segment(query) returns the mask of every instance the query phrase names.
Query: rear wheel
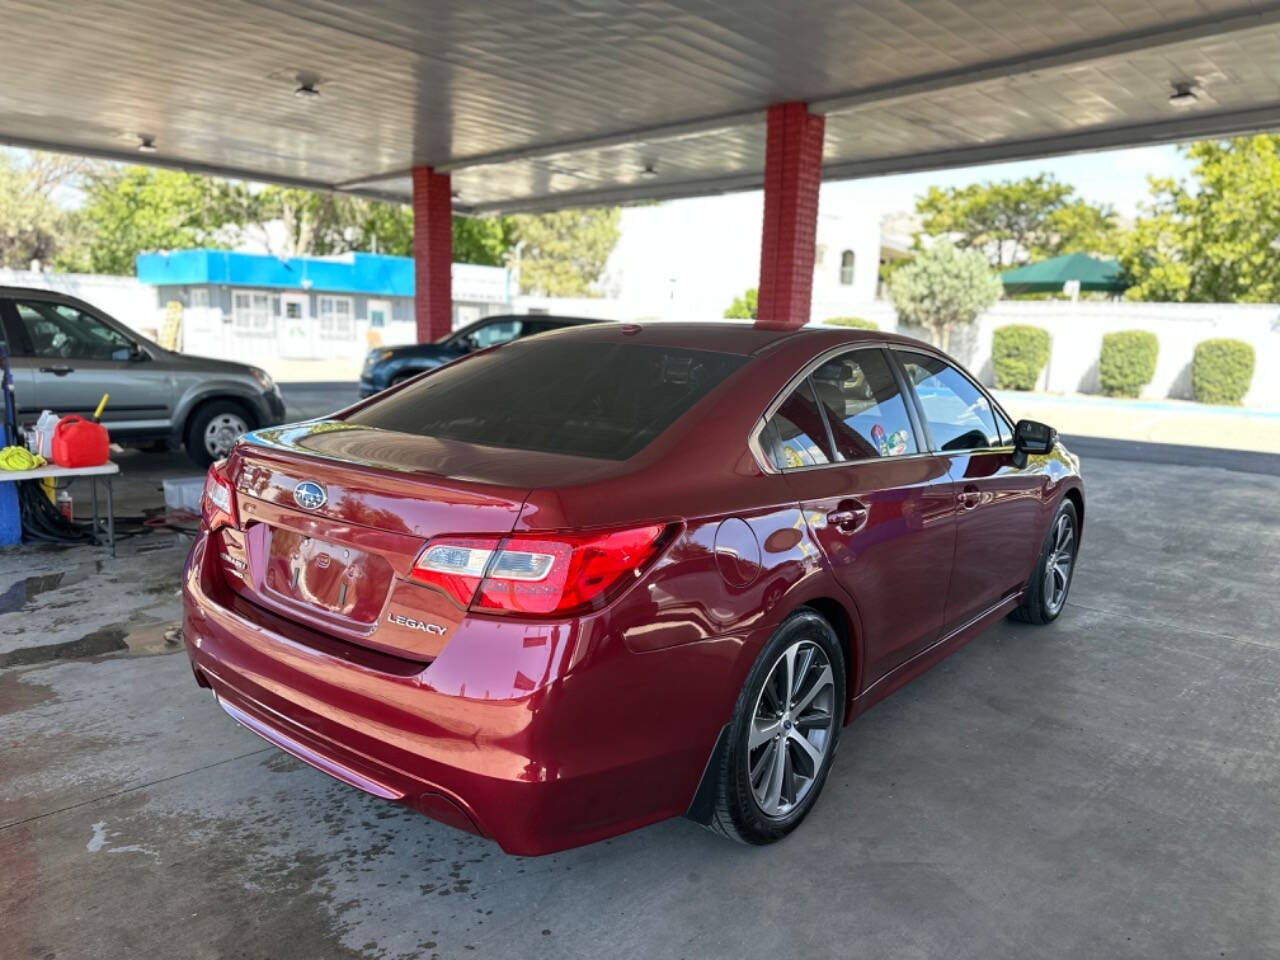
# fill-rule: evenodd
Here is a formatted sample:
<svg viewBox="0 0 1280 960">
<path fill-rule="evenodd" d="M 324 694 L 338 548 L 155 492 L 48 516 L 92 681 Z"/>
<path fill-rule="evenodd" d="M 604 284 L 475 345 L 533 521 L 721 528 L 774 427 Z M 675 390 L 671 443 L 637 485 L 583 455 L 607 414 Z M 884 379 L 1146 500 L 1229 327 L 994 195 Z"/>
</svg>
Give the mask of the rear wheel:
<svg viewBox="0 0 1280 960">
<path fill-rule="evenodd" d="M 1064 607 L 1074 571 L 1079 539 L 1078 516 L 1074 502 L 1064 498 L 1049 529 L 1036 567 L 1025 591 L 1021 605 L 1010 614 L 1012 618 L 1034 624 L 1046 624 L 1056 619 Z"/>
<path fill-rule="evenodd" d="M 710 824 L 711 829 L 744 843 L 765 844 L 780 840 L 798 826 L 812 808 L 825 783 L 842 724 L 845 696 L 845 668 L 841 647 L 829 623 L 814 611 L 802 609 L 787 619 L 769 640 L 752 670 L 737 703 L 731 724 L 728 748 L 722 754 L 717 780 L 716 806 Z"/>
<path fill-rule="evenodd" d="M 231 400 L 215 400 L 200 408 L 188 423 L 185 439 L 188 455 L 198 466 L 207 467 L 212 463 L 227 456 L 236 440 L 251 428 L 250 418 L 242 406 Z"/>
</svg>

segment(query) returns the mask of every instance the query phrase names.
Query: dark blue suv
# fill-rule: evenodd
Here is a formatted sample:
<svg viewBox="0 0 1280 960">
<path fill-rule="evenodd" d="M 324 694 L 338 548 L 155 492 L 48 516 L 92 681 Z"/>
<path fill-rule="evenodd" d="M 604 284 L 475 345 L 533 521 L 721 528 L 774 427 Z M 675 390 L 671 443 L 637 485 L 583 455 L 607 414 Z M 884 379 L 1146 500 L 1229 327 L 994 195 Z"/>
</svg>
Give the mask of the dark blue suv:
<svg viewBox="0 0 1280 960">
<path fill-rule="evenodd" d="M 380 347 L 369 351 L 360 379 L 360 397 L 367 397 L 418 374 L 435 368 L 473 351 L 551 330 L 595 321 L 584 318 L 573 318 L 534 314 L 490 316 L 468 325 L 433 343 Z"/>
</svg>

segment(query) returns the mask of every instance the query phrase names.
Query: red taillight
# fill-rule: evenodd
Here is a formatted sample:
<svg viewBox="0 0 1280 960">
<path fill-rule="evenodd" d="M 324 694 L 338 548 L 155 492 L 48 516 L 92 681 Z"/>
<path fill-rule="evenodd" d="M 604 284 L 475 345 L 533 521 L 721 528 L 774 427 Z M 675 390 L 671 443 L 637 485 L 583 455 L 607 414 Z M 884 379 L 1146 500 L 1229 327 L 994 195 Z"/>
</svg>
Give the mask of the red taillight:
<svg viewBox="0 0 1280 960">
<path fill-rule="evenodd" d="M 207 473 L 204 489 L 201 500 L 201 512 L 202 526 L 211 533 L 225 526 L 238 527 L 238 521 L 235 503 L 233 484 L 225 472 L 226 460 L 220 460 L 211 465 Z"/>
<path fill-rule="evenodd" d="M 487 612 L 542 616 L 571 614 L 600 606 L 642 570 L 660 548 L 666 526 L 657 524 L 638 528 L 575 534 L 514 535 L 506 538 L 437 538 L 427 545 L 410 574 L 413 579 L 439 587 L 462 606 Z"/>
</svg>

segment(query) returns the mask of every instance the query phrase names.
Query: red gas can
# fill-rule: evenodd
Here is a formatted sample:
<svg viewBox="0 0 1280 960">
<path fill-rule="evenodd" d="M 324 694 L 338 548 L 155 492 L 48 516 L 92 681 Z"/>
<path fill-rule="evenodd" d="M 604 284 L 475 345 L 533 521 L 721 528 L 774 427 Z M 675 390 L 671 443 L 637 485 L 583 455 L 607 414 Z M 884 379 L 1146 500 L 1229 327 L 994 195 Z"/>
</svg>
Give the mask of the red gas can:
<svg viewBox="0 0 1280 960">
<path fill-rule="evenodd" d="M 69 415 L 62 418 L 54 429 L 51 448 L 52 460 L 57 465 L 67 467 L 85 467 L 105 464 L 109 456 L 109 438 L 107 429 L 100 424 L 87 421 L 79 415 Z"/>
</svg>

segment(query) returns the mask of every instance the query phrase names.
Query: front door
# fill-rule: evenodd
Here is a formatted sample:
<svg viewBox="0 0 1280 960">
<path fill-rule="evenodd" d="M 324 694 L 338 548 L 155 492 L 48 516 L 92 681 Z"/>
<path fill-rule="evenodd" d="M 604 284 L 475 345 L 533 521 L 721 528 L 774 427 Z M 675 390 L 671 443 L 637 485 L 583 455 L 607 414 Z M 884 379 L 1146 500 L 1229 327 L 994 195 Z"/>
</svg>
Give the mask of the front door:
<svg viewBox="0 0 1280 960">
<path fill-rule="evenodd" d="M 946 621 L 950 630 L 958 629 L 1017 591 L 1027 581 L 1039 543 L 1033 534 L 1039 523 L 1041 476 L 1033 467 L 1019 468 L 1013 463 L 1012 428 L 984 392 L 957 368 L 932 354 L 895 350 L 907 380 L 912 383 L 933 448 L 947 459 L 949 473 L 955 484 L 958 509 L 955 568 L 947 595 Z"/>
<path fill-rule="evenodd" d="M 289 359 L 312 359 L 315 355 L 314 341 L 316 332 L 312 329 L 309 313 L 310 295 L 285 293 L 280 296 L 281 311 L 280 340 L 279 348 L 282 357 Z"/>
<path fill-rule="evenodd" d="M 955 542 L 955 501 L 945 459 L 925 453 L 897 378 L 882 348 L 861 348 L 823 363 L 801 384 L 770 421 L 765 434 L 833 574 L 848 593 L 857 612 L 864 653 L 862 690 L 934 643 L 941 634 Z"/>
<path fill-rule="evenodd" d="M 33 388 L 30 408 L 24 401 L 23 417 L 47 408 L 60 415 L 74 413 L 90 417 L 104 394 L 111 396 L 101 420 L 116 437 L 164 436 L 168 431 L 173 389 L 168 374 L 148 351 L 115 325 L 70 304 L 28 296 L 8 302 L 13 351 L 31 371 Z"/>
</svg>

